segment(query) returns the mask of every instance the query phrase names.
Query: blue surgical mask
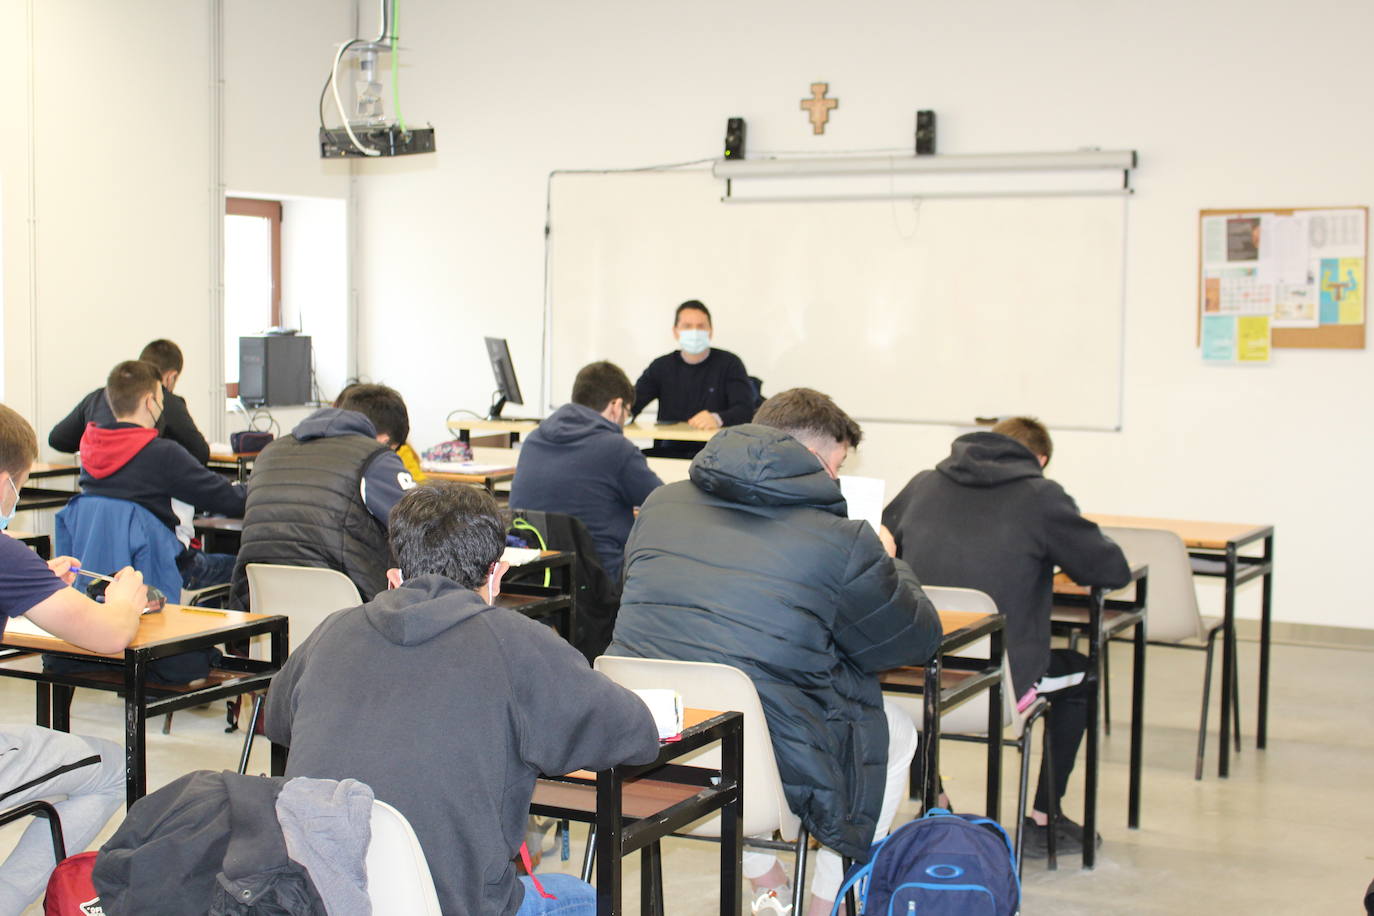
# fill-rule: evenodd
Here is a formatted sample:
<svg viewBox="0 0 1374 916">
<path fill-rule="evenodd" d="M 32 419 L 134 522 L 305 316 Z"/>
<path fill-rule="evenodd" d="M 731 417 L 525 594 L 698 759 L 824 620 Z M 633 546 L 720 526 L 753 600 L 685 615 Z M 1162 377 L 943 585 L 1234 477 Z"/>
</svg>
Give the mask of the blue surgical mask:
<svg viewBox="0 0 1374 916">
<path fill-rule="evenodd" d="M 680 348 L 685 352 L 691 355 L 698 355 L 706 351 L 710 345 L 710 332 L 703 329 L 688 329 L 677 332 Z"/>
<path fill-rule="evenodd" d="M 20 498 L 20 494 L 18 489 L 15 485 L 12 477 L 7 477 L 7 482 L 12 493 L 13 491 L 14 501 L 10 510 L 6 515 L 0 517 L 0 530 L 5 530 L 16 514 Z"/>
</svg>

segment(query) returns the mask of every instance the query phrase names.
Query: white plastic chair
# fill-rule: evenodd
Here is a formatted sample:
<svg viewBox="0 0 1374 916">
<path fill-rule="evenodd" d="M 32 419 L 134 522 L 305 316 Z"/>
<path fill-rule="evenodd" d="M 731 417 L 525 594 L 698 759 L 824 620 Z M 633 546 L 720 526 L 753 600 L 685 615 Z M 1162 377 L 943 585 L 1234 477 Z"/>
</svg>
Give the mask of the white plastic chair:
<svg viewBox="0 0 1374 916">
<path fill-rule="evenodd" d="M 392 806 L 380 800 L 374 800 L 371 816 L 371 838 L 366 857 L 369 895 L 375 914 L 403 913 L 412 916 L 440 916 L 441 910 L 431 872 L 424 852 L 412 827 L 403 815 Z"/>
<path fill-rule="evenodd" d="M 720 711 L 740 711 L 743 715 L 744 794 L 743 803 L 743 829 L 745 845 L 793 852 L 796 858 L 793 886 L 793 913 L 802 913 L 808 834 L 788 805 L 775 758 L 768 725 L 752 680 L 742 670 L 721 664 L 611 656 L 597 657 L 594 667 L 615 682 L 629 689 L 662 688 L 677 690 L 685 706 Z M 719 837 L 720 820 L 718 815 L 691 825 L 683 831 L 690 836 Z M 694 755 L 683 756 L 680 763 L 719 768 L 719 750 L 708 747 Z M 762 836 L 772 837 L 776 831 L 783 841 L 755 839 Z"/>
<path fill-rule="evenodd" d="M 290 617 L 292 642 L 297 645 L 328 616 L 338 610 L 363 604 L 359 590 L 346 575 L 334 569 L 257 563 L 249 563 L 246 567 L 250 593 L 250 611 L 259 614 L 281 614 Z"/>
<path fill-rule="evenodd" d="M 359 590 L 345 574 L 328 568 L 302 567 L 274 564 L 248 563 L 246 569 L 250 592 L 250 612 L 260 614 L 280 614 L 290 618 L 290 636 L 293 644 L 298 645 L 328 616 L 338 610 L 363 604 Z M 260 693 L 255 700 L 243 746 L 238 773 L 246 773 L 257 723 L 259 719 L 264 696 Z M 256 658 L 266 658 L 262 645 L 268 637 L 255 637 L 251 651 Z"/>
<path fill-rule="evenodd" d="M 1011 730 L 1011 736 L 1002 738 L 1003 745 L 1017 747 L 1020 754 L 1020 771 L 1015 839 L 1016 860 L 1019 868 L 1022 860 L 1023 828 L 1028 798 L 1030 736 L 1037 719 L 1042 719 L 1050 706 L 1047 700 L 1039 698 L 1024 710 L 1018 711 L 1009 653 L 1004 653 L 1002 687 L 1004 728 Z M 942 714 L 940 720 L 940 738 L 986 742 L 989 694 L 985 692 Z M 923 591 L 938 610 L 988 614 L 998 614 L 996 603 L 983 591 L 965 588 L 923 586 Z M 910 716 L 919 732 L 922 728 L 924 715 L 923 701 L 919 697 L 889 693 L 884 695 Z M 982 639 L 961 650 L 964 656 L 988 659 L 991 640 Z M 1043 722 L 1041 731 L 1043 752 L 1048 753 L 1047 722 Z M 1056 861 L 1051 857 L 1050 868 L 1056 868 Z"/>
<path fill-rule="evenodd" d="M 1207 627 L 1199 611 L 1190 556 L 1181 538 L 1170 530 L 1121 527 L 1103 527 L 1103 532 L 1120 546 L 1130 565 L 1148 565 L 1148 644 L 1206 652 L 1199 731 L 1195 767 L 1195 779 L 1201 780 L 1205 749 L 1214 643 L 1222 623 Z M 1238 693 L 1233 684 L 1235 737 L 1239 751 L 1239 704 Z M 1108 692 L 1108 671 L 1104 665 L 1103 676 L 1104 697 Z M 1110 718 L 1110 707 L 1106 706 L 1106 716 Z"/>
</svg>

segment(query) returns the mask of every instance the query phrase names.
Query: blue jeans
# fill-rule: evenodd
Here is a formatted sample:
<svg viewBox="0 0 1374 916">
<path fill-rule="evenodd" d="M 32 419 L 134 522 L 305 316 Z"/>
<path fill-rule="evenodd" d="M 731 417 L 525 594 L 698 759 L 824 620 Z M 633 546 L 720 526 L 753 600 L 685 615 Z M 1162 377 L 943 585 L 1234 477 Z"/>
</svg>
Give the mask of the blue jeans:
<svg viewBox="0 0 1374 916">
<path fill-rule="evenodd" d="M 193 591 L 215 585 L 227 584 L 231 581 L 236 559 L 233 554 L 212 554 L 197 550 L 191 553 L 189 560 L 181 571 L 184 590 Z M 176 603 L 180 602 L 180 596 L 168 596 L 168 602 Z"/>
<path fill-rule="evenodd" d="M 525 896 L 515 916 L 594 916 L 596 909 L 595 889 L 572 875 L 557 873 L 538 874 L 537 876 L 547 892 L 558 899 L 546 899 L 538 895 L 529 876 L 520 876 L 519 880 L 525 888 Z"/>
</svg>

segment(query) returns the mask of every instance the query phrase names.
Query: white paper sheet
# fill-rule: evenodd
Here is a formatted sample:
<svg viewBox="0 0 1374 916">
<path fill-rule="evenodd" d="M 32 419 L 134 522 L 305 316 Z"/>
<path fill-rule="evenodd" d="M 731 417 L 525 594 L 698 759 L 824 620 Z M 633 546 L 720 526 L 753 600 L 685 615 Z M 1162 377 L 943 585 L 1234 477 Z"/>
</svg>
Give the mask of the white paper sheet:
<svg viewBox="0 0 1374 916">
<path fill-rule="evenodd" d="M 842 475 L 839 480 L 841 491 L 848 504 L 848 518 L 853 519 L 861 519 L 870 523 L 876 532 L 880 526 L 885 494 L 885 480 L 878 478 Z"/>
</svg>

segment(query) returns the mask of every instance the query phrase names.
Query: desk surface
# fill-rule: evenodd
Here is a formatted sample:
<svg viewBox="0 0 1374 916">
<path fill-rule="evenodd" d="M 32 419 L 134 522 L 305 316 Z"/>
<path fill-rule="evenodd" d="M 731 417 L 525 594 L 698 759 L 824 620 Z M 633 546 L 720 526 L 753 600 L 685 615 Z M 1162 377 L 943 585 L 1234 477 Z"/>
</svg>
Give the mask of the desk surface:
<svg viewBox="0 0 1374 916">
<path fill-rule="evenodd" d="M 226 463 L 235 463 L 241 461 L 255 459 L 261 452 L 240 452 L 236 453 L 232 452 L 227 453 L 223 452 L 212 452 L 209 456 L 209 460 L 213 462 Z"/>
<path fill-rule="evenodd" d="M 189 610 L 179 605 L 168 604 L 162 612 L 142 615 L 138 634 L 128 648 L 136 649 L 164 642 L 223 631 L 229 632 L 245 624 L 252 623 L 276 616 L 233 611 Z M 105 655 L 80 648 L 53 636 L 43 636 L 12 632 L 7 627 L 0 642 L 6 646 L 42 651 L 58 651 L 123 660 L 123 653 Z"/>
<path fill-rule="evenodd" d="M 440 481 L 484 485 L 490 482 L 506 481 L 513 478 L 516 470 L 513 465 L 470 474 L 443 472 L 424 469 L 422 464 L 422 471 L 427 479 Z"/>
<path fill-rule="evenodd" d="M 1272 530 L 1272 526 L 1249 523 L 1236 523 L 1170 519 L 1091 513 L 1085 513 L 1085 517 L 1102 526 L 1152 529 L 1173 531 L 1178 534 L 1188 548 L 1216 550 L 1223 550 L 1230 544 L 1241 544 L 1264 536 Z"/>
<path fill-rule="evenodd" d="M 193 520 L 193 527 L 198 530 L 234 531 L 241 532 L 243 528 L 243 519 L 239 517 L 208 516 L 204 517 L 198 517 Z"/>
<path fill-rule="evenodd" d="M 938 612 L 942 628 L 942 634 L 947 637 L 951 634 L 967 628 L 993 615 L 977 612 L 939 610 Z"/>
<path fill-rule="evenodd" d="M 692 428 L 686 423 L 655 425 L 634 423 L 624 428 L 625 435 L 633 439 L 650 439 L 699 442 L 709 441 L 718 430 L 700 430 Z M 528 434 L 538 426 L 538 420 L 496 420 L 456 419 L 449 422 L 449 429 L 454 432 L 465 431 L 496 434 L 505 433 Z"/>
</svg>

